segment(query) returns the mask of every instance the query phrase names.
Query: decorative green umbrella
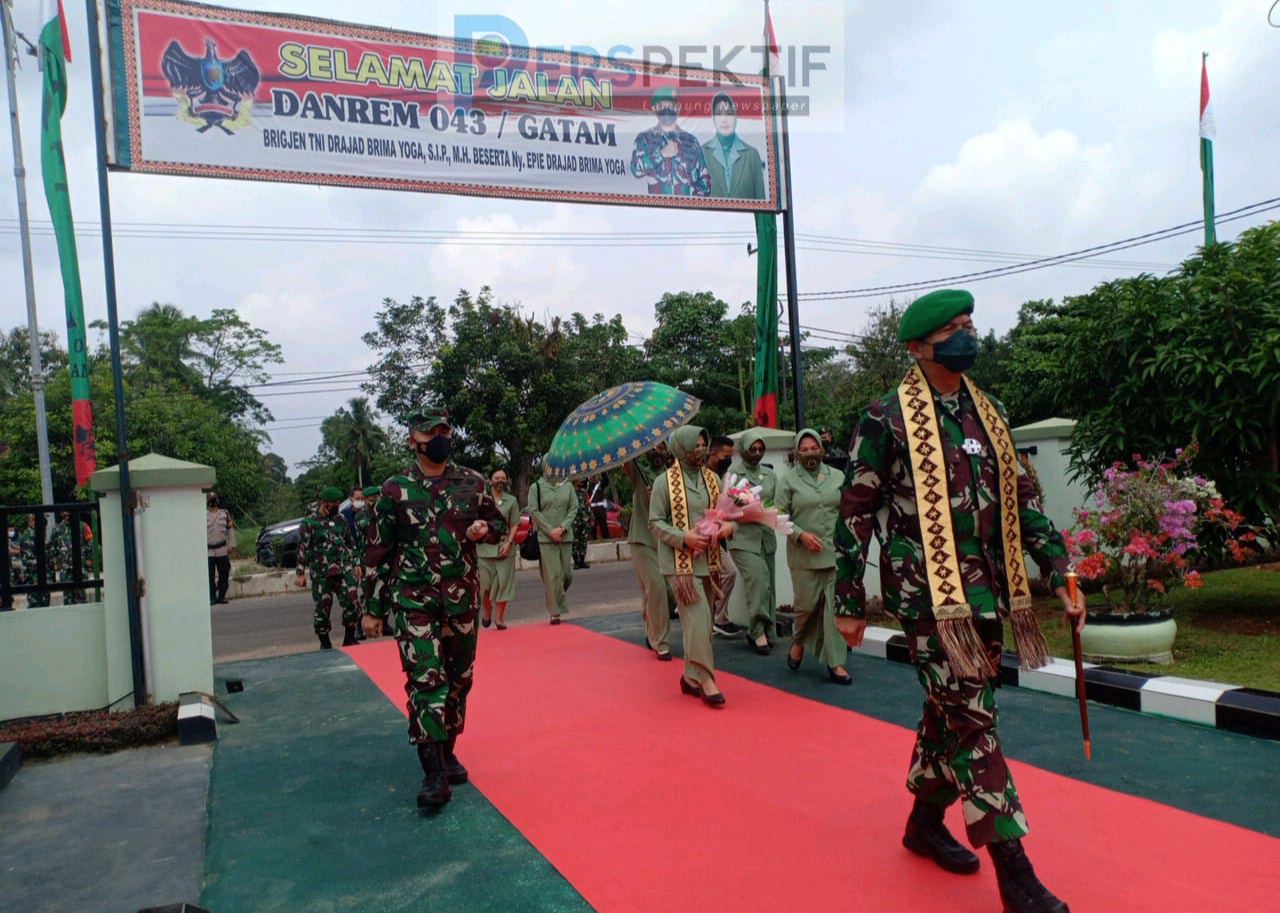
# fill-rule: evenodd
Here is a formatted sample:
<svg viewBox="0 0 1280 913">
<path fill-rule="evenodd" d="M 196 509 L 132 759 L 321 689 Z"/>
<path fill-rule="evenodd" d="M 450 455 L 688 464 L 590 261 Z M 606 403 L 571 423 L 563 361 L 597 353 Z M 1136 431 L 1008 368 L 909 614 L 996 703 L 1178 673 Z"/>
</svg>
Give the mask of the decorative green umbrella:
<svg viewBox="0 0 1280 913">
<path fill-rule="evenodd" d="M 585 402 L 565 419 L 552 443 L 543 467 L 544 477 L 557 482 L 590 476 L 620 466 L 664 442 L 675 430 L 691 421 L 701 406 L 700 400 L 664 384 L 645 381 L 625 383 L 609 389 Z"/>
</svg>

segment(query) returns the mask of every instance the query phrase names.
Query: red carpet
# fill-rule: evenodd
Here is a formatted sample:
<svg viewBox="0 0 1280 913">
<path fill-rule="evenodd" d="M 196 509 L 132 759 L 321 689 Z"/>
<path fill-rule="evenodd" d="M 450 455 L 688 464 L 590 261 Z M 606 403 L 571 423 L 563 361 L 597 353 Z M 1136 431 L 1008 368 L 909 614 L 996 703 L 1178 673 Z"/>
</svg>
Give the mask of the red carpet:
<svg viewBox="0 0 1280 913">
<path fill-rule="evenodd" d="M 913 732 L 722 673 L 717 677 L 729 704 L 716 711 L 677 691 L 681 662 L 656 663 L 634 645 L 571 625 L 530 625 L 482 634 L 468 724 L 459 752 L 479 789 L 600 913 L 648 913 L 678 909 L 712 913 L 789 910 L 965 913 L 1000 910 L 989 858 L 975 877 L 951 876 L 902 849 L 899 838 L 910 800 L 902 784 Z M 1033 828 L 1025 843 L 1043 881 L 1080 913 L 1257 913 L 1280 910 L 1280 840 L 1019 764 L 1013 770 Z M 346 651 L 397 706 L 404 707 L 403 680 L 393 642 L 384 639 Z M 957 807 L 947 823 L 962 837 L 963 827 Z"/>
</svg>

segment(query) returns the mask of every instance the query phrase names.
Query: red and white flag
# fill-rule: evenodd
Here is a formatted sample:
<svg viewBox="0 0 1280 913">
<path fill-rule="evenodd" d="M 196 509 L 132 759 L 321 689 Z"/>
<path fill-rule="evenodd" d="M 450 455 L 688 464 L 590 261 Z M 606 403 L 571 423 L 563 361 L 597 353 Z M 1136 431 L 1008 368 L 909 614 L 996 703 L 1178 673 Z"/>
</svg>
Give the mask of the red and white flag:
<svg viewBox="0 0 1280 913">
<path fill-rule="evenodd" d="M 66 17 L 63 8 L 62 0 L 43 0 L 43 11 L 41 33 L 54 29 L 60 38 L 64 61 L 68 63 L 71 61 L 71 48 Z"/>
<path fill-rule="evenodd" d="M 765 54 L 765 76 L 781 75 L 782 65 L 778 46 L 771 19 L 768 3 L 766 1 L 766 14 L 763 35 L 763 46 Z"/>
</svg>

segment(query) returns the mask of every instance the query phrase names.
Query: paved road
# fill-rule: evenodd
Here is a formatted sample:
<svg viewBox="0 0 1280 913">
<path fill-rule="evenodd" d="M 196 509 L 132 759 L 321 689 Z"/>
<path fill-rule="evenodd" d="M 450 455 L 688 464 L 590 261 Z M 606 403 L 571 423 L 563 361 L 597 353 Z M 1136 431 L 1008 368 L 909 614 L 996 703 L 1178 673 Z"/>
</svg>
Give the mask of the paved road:
<svg viewBox="0 0 1280 913">
<path fill-rule="evenodd" d="M 214 662 L 222 662 L 317 650 L 318 644 L 311 628 L 313 605 L 308 589 L 293 594 L 237 599 L 228 605 L 213 606 L 212 617 Z M 628 562 L 612 562 L 576 572 L 569 597 L 572 618 L 614 614 L 633 610 L 639 620 L 639 595 L 633 569 Z M 516 600 L 507 607 L 506 619 L 509 624 L 546 623 L 548 619 L 541 582 L 536 569 L 517 572 Z M 341 634 L 340 611 L 335 605 L 333 621 L 340 641 Z"/>
</svg>

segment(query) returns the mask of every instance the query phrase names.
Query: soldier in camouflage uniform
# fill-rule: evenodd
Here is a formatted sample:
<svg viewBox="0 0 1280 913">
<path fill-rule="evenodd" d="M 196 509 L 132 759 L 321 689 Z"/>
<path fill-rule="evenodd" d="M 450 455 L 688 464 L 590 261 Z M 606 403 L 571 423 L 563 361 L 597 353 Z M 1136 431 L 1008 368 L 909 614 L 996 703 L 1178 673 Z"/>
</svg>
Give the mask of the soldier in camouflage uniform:
<svg viewBox="0 0 1280 913">
<path fill-rule="evenodd" d="M 476 542 L 499 543 L 508 529 L 480 474 L 450 462 L 452 435 L 447 409 L 422 407 L 407 416 L 408 442 L 416 456 L 415 464 L 384 482 L 374 506 L 365 551 L 365 612 L 362 623 L 366 636 L 377 637 L 388 623 L 395 634 L 406 681 L 409 741 L 415 745 L 425 778 L 416 802 L 420 809 L 438 808 L 451 798 L 450 784 L 467 783 L 468 773 L 455 754 L 456 741 L 463 731 L 477 645 L 477 611 L 479 599 Z"/>
<path fill-rule="evenodd" d="M 705 197 L 711 193 L 711 174 L 705 160 L 702 146 L 696 136 L 677 125 L 680 104 L 676 89 L 669 86 L 658 87 L 651 97 L 651 107 L 659 123 L 636 136 L 631 163 L 631 172 L 634 177 L 647 180 L 649 194 Z"/>
<path fill-rule="evenodd" d="M 590 566 L 586 562 L 587 545 L 591 535 L 593 519 L 585 480 L 578 480 L 573 483 L 578 505 L 578 509 L 573 521 L 572 561 L 574 569 L 586 569 Z"/>
<path fill-rule="evenodd" d="M 27 525 L 19 534 L 17 539 L 20 551 L 20 560 L 22 568 L 22 584 L 31 585 L 38 583 L 38 571 L 36 514 L 30 514 Z M 27 592 L 27 606 L 31 608 L 46 607 L 50 605 L 49 591 Z M 46 573 L 52 578 L 52 567 L 47 564 Z M 46 552 L 46 562 L 49 561 L 50 552 Z"/>
<path fill-rule="evenodd" d="M 59 513 L 60 521 L 53 532 L 50 542 L 50 549 L 54 567 L 58 569 L 58 579 L 63 582 L 90 579 L 94 576 L 92 541 L 92 534 L 89 526 L 77 518 L 72 518 L 69 511 L 63 511 Z M 78 588 L 64 591 L 63 598 L 63 605 L 82 604 L 87 603 L 87 595 L 84 589 Z M 81 571 L 80 576 L 76 578 L 74 566 L 76 545 L 73 539 L 73 523 L 80 523 L 80 553 Z"/>
<path fill-rule="evenodd" d="M 908 436 L 902 400 L 893 392 L 871 405 L 857 425 L 842 493 L 835 543 L 837 555 L 837 629 L 851 646 L 860 645 L 866 625 L 863 574 L 873 533 L 879 538 L 881 583 L 885 608 L 901 622 L 925 697 L 907 784 L 915 799 L 902 844 L 948 871 L 965 874 L 977 871 L 980 859 L 952 837 L 942 821 L 946 806 L 961 801 L 968 839 L 976 847 L 988 846 L 1006 913 L 1066 913 L 1068 907 L 1039 882 L 1020 842 L 1028 827 L 996 733 L 995 677 L 959 672 L 969 661 L 954 648 L 949 623 L 969 624 L 976 633 L 970 649 L 997 671 L 1003 642 L 1003 619 L 1010 616 L 1010 578 L 1002 522 L 995 440 L 978 414 L 978 392 L 963 377 L 978 350 L 972 319 L 973 297 L 965 291 L 941 290 L 918 299 L 903 313 L 899 333 L 931 392 L 937 419 L 934 458 L 922 482 L 912 468 L 923 448 Z M 1041 511 L 1031 484 L 1018 466 L 1015 504 L 1022 538 L 1013 554 L 1025 549 L 1037 561 L 1063 603 L 1069 625 L 1084 627 L 1083 599 L 1072 605 L 1065 586 L 1067 559 L 1063 539 Z M 928 510 L 918 507 L 917 488 L 933 493 L 944 484 L 949 500 L 952 541 L 943 538 L 926 554 L 921 527 Z M 963 600 L 937 601 L 934 594 L 941 551 L 950 554 L 958 565 Z M 913 424 L 929 406 L 919 393 L 913 400 Z M 881 508 L 888 512 L 881 526 L 876 517 Z M 902 389 L 918 377 L 914 368 Z"/>
<path fill-rule="evenodd" d="M 364 488 L 360 493 L 362 500 L 358 501 L 353 500 L 354 522 L 356 530 L 355 543 L 358 560 L 362 561 L 365 547 L 367 542 L 368 528 L 372 519 L 373 502 L 381 493 L 380 486 L 372 485 Z"/>
<path fill-rule="evenodd" d="M 328 486 L 319 493 L 320 508 L 303 519 L 299 535 L 295 584 L 305 588 L 307 568 L 311 568 L 310 582 L 315 608 L 313 629 L 319 640 L 321 649 L 331 649 L 330 633 L 333 603 L 336 598 L 342 608 L 342 620 L 345 632 L 343 647 L 356 644 L 355 627 L 359 621 L 357 582 L 361 572 L 350 529 L 338 510 L 344 492 L 334 486 Z"/>
</svg>

